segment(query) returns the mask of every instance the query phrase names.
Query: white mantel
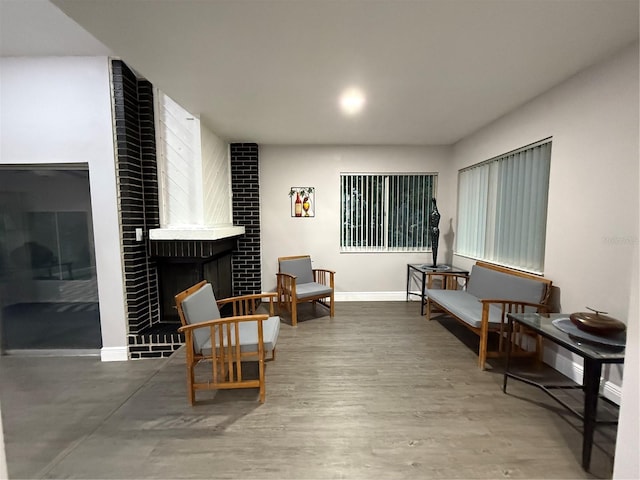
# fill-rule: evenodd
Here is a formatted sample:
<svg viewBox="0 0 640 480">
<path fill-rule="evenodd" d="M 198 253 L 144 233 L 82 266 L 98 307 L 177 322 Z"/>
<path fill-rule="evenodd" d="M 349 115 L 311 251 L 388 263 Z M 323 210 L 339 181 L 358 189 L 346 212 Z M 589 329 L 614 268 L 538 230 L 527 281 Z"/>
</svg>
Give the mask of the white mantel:
<svg viewBox="0 0 640 480">
<path fill-rule="evenodd" d="M 211 227 L 197 226 L 189 227 L 185 226 L 183 227 L 157 228 L 149 230 L 149 236 L 150 240 L 190 240 L 211 241 L 235 237 L 245 234 L 245 226 L 229 226 Z"/>
</svg>

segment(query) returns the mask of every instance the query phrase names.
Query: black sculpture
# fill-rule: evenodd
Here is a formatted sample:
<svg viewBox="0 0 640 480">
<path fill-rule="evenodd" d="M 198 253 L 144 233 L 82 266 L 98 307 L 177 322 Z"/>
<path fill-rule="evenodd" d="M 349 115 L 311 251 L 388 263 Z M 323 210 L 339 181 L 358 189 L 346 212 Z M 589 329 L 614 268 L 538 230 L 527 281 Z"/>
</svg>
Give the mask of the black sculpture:
<svg viewBox="0 0 640 480">
<path fill-rule="evenodd" d="M 432 198 L 432 209 L 430 215 L 429 230 L 431 242 L 433 263 L 432 268 L 437 268 L 437 262 L 438 244 L 440 231 L 439 228 L 440 214 L 437 207 L 435 198 Z"/>
</svg>

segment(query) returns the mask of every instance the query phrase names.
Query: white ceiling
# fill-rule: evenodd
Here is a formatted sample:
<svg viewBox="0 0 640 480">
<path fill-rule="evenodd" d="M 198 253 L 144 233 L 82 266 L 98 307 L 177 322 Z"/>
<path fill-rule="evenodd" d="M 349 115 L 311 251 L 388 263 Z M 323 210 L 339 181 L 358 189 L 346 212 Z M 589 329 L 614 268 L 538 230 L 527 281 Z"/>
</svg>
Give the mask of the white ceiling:
<svg viewBox="0 0 640 480">
<path fill-rule="evenodd" d="M 1 55 L 106 55 L 109 50 L 191 112 L 213 131 L 229 141 L 247 141 L 265 144 L 451 144 L 639 38 L 639 0 L 269 0 L 94 0 L 52 0 L 57 6 L 100 41 L 95 40 L 45 0 L 1 0 Z M 359 86 L 367 96 L 365 108 L 359 116 L 343 117 L 338 108 L 338 94 L 348 86 Z"/>
</svg>

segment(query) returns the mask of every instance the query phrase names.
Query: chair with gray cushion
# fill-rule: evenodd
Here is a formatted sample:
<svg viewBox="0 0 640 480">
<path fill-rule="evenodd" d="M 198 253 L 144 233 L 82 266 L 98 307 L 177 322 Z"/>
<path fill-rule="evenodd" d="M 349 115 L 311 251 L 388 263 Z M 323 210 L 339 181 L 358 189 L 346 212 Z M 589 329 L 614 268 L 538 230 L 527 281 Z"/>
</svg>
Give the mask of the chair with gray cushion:
<svg viewBox="0 0 640 480">
<path fill-rule="evenodd" d="M 182 326 L 177 330 L 185 335 L 188 399 L 191 404 L 195 404 L 195 392 L 199 390 L 249 388 L 259 388 L 260 403 L 265 402 L 265 369 L 264 364 L 267 351 L 272 353 L 270 360 L 274 359 L 281 318 L 274 316 L 275 293 L 255 294 L 216 300 L 210 283 L 203 281 L 174 296 Z M 258 379 L 246 378 L 243 374 L 242 362 L 257 361 L 259 370 Z M 211 361 L 211 367 L 206 379 L 196 378 L 196 366 L 203 360 Z M 256 314 L 257 309 L 261 302 L 269 301 L 269 314 Z M 220 309 L 226 305 L 231 305 L 232 317 L 221 318 Z"/>
<path fill-rule="evenodd" d="M 280 309 L 284 306 L 291 314 L 291 326 L 297 326 L 297 303 L 311 302 L 315 305 L 319 303 L 329 309 L 330 317 L 334 317 L 334 278 L 335 272 L 327 269 L 312 269 L 311 259 L 309 255 L 279 257 L 277 279 L 278 304 Z"/>
</svg>

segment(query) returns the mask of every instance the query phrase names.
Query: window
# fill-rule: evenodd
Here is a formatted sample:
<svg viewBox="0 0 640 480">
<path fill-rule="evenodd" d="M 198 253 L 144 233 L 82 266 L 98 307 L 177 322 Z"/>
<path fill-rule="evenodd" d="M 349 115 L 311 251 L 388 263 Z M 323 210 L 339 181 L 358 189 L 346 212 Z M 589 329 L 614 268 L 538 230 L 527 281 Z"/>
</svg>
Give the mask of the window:
<svg viewBox="0 0 640 480">
<path fill-rule="evenodd" d="M 432 174 L 341 174 L 340 182 L 341 194 L 341 251 L 426 251 L 430 246 L 428 227 L 429 211 L 431 199 L 435 195 L 436 175 Z"/>
<path fill-rule="evenodd" d="M 543 272 L 551 146 L 550 138 L 459 171 L 457 254 L 538 273 Z"/>
</svg>

